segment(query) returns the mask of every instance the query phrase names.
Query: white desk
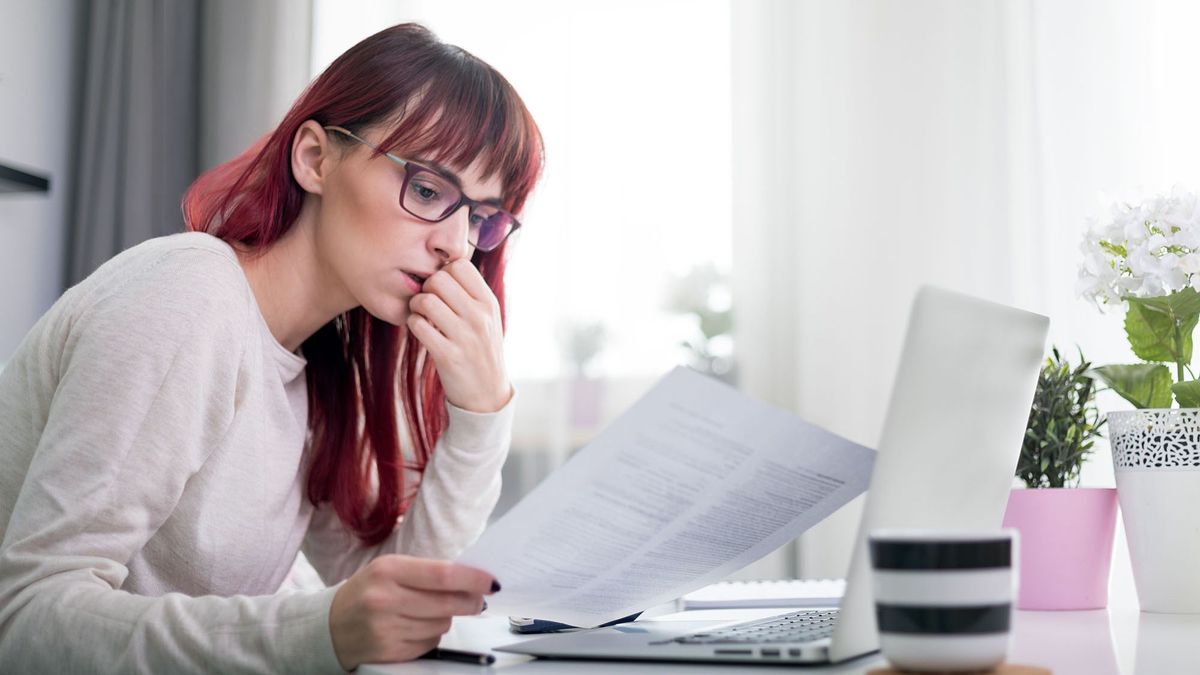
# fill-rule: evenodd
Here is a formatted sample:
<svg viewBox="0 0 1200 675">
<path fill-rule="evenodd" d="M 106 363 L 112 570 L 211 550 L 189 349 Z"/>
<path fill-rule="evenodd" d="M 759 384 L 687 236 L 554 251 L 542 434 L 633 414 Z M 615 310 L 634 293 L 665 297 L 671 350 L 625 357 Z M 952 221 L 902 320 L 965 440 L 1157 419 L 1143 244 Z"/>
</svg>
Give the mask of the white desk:
<svg viewBox="0 0 1200 675">
<path fill-rule="evenodd" d="M 1012 662 L 1048 667 L 1057 675 L 1181 675 L 1200 672 L 1200 615 L 1164 615 L 1140 613 L 1134 608 L 1121 607 L 1089 612 L 1017 612 L 1010 658 Z M 796 666 L 683 664 L 676 663 L 543 660 L 497 652 L 498 662 L 491 668 L 443 661 L 419 661 L 411 663 L 363 666 L 358 670 L 362 675 L 456 673 L 482 673 L 492 670 L 518 675 L 525 673 L 544 675 L 556 673 L 585 674 L 647 672 L 663 673 L 694 672 L 714 675 L 795 670 Z M 505 617 L 485 616 L 458 619 L 442 645 L 482 651 L 488 647 L 508 644 L 523 639 L 508 632 Z M 836 666 L 806 668 L 806 672 L 860 674 L 885 663 L 877 654 Z M 712 610 L 686 613 L 689 619 L 747 619 L 779 613 L 783 610 Z M 657 621 L 682 618 L 680 613 L 651 619 Z"/>
</svg>

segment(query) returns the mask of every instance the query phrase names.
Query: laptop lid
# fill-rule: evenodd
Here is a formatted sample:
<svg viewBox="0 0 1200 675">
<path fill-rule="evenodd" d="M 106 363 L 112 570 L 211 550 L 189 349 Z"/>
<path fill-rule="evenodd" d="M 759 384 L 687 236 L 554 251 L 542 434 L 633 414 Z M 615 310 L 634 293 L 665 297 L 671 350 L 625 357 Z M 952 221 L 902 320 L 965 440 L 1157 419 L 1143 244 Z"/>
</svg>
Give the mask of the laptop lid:
<svg viewBox="0 0 1200 675">
<path fill-rule="evenodd" d="M 866 539 L 869 532 L 878 528 L 1000 528 L 1044 354 L 1049 321 L 1047 317 L 934 287 L 921 287 L 915 299 L 848 573 L 846 591 L 829 651 L 830 661 L 844 660 L 879 649 Z"/>
</svg>

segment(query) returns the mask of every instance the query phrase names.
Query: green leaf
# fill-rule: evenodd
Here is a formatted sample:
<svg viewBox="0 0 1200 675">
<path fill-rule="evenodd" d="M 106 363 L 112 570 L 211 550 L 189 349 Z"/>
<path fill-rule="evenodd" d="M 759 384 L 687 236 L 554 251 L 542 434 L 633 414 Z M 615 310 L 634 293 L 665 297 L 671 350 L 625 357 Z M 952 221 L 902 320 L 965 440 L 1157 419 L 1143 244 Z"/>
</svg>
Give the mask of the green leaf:
<svg viewBox="0 0 1200 675">
<path fill-rule="evenodd" d="M 1114 244 L 1106 240 L 1102 240 L 1098 243 L 1103 249 L 1109 253 L 1122 258 L 1127 258 L 1127 249 L 1123 246 Z"/>
<path fill-rule="evenodd" d="M 1187 408 L 1200 408 L 1200 381 L 1188 381 L 1172 385 L 1172 391 L 1180 407 Z"/>
<path fill-rule="evenodd" d="M 1126 332 L 1133 351 L 1141 359 L 1154 362 L 1177 362 L 1190 363 L 1192 356 L 1192 335 L 1200 317 L 1200 294 L 1189 286 L 1164 297 L 1146 298 L 1128 297 L 1129 309 L 1125 321 Z M 1178 328 L 1182 344 L 1176 345 L 1176 332 Z"/>
<path fill-rule="evenodd" d="M 708 310 L 699 312 L 700 326 L 702 332 L 706 338 L 711 338 L 715 336 L 731 333 L 733 329 L 733 317 L 731 311 L 711 311 Z"/>
<path fill-rule="evenodd" d="M 1168 368 L 1161 364 L 1133 364 L 1131 365 L 1110 365 L 1098 367 L 1092 371 L 1118 394 L 1140 409 L 1151 408 L 1164 408 L 1172 406 L 1171 391 L 1172 379 Z"/>
</svg>

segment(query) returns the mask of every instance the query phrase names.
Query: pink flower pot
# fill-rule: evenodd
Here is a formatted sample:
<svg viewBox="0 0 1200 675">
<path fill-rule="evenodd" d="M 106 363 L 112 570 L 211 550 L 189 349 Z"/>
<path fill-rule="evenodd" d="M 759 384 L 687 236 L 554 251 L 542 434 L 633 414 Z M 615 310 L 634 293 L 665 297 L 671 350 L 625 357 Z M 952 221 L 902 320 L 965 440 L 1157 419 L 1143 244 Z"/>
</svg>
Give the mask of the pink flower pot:
<svg viewBox="0 0 1200 675">
<path fill-rule="evenodd" d="M 1099 609 L 1107 607 L 1108 585 L 1117 507 L 1116 489 L 1110 488 L 1043 488 L 1039 489 L 1012 489 L 1002 525 L 1020 531 L 1020 554 L 1018 608 L 1025 610 L 1078 610 Z"/>
</svg>

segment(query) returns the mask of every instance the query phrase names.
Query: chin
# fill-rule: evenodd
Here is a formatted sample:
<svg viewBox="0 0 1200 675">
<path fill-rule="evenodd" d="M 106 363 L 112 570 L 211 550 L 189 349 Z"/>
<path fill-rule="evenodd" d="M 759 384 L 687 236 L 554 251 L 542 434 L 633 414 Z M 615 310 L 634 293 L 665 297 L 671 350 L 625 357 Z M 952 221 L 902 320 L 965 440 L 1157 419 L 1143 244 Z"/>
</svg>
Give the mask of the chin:
<svg viewBox="0 0 1200 675">
<path fill-rule="evenodd" d="M 362 305 L 367 312 L 378 319 L 398 327 L 404 327 L 410 314 L 407 299 L 388 297 L 379 302 L 367 302 Z"/>
</svg>

